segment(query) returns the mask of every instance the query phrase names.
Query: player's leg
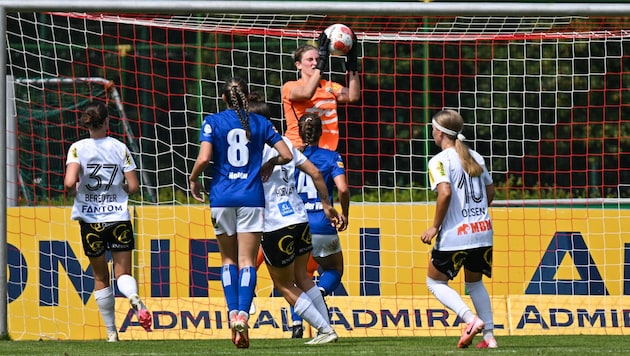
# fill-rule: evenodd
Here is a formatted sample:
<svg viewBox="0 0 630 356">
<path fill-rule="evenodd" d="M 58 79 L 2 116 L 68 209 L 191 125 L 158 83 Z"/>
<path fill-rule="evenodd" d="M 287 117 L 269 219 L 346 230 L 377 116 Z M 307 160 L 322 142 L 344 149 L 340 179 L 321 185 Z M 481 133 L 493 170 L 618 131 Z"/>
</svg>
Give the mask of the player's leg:
<svg viewBox="0 0 630 356">
<path fill-rule="evenodd" d="M 228 319 L 230 324 L 230 328 L 232 332 L 232 341 L 238 348 L 241 341 L 240 336 L 235 328 L 237 323 L 238 311 L 238 296 L 239 290 L 238 285 L 239 278 L 237 249 L 237 242 L 236 235 L 228 235 L 224 233 L 216 235 L 216 237 L 221 257 L 222 268 L 221 271 L 221 281 L 225 299 L 228 310 Z M 237 344 L 237 335 L 239 339 Z"/>
<path fill-rule="evenodd" d="M 137 281 L 131 274 L 131 257 L 132 253 L 129 249 L 125 251 L 112 251 L 112 254 L 114 273 L 118 288 L 123 295 L 128 298 L 132 309 L 136 315 L 141 326 L 147 331 L 151 331 L 152 320 L 151 315 L 144 303 L 139 296 L 138 292 Z"/>
<path fill-rule="evenodd" d="M 322 272 L 319 278 L 318 286 L 325 291 L 325 295 L 329 295 L 336 289 L 340 282 L 344 271 L 344 264 L 340 241 L 337 234 L 330 235 L 314 234 L 312 236 L 313 249 L 312 254 L 314 259 L 322 268 Z"/>
<path fill-rule="evenodd" d="M 118 341 L 117 329 L 115 323 L 115 299 L 113 290 L 109 283 L 110 277 L 107 261 L 104 252 L 102 255 L 95 257 L 89 257 L 90 264 L 92 268 L 94 276 L 94 294 L 96 303 L 105 325 L 107 333 L 107 342 L 114 342 Z"/>
<path fill-rule="evenodd" d="M 236 209 L 232 208 L 212 208 L 211 211 L 215 234 L 217 241 L 221 258 L 222 269 L 221 276 L 222 285 L 230 319 L 238 313 L 238 248 L 236 236 Z"/>
<path fill-rule="evenodd" d="M 318 286 L 324 293 L 324 295 L 330 295 L 340 284 L 344 269 L 343 253 L 340 250 L 324 257 L 314 257 L 315 261 L 322 267 L 322 272 L 319 278 Z"/>
<path fill-rule="evenodd" d="M 258 271 L 261 266 L 264 262 L 264 258 L 262 248 L 261 246 L 258 251 L 258 253 L 256 263 L 256 271 Z M 252 300 L 252 304 L 250 305 L 249 312 L 250 316 L 256 312 L 255 299 L 256 295 L 254 293 L 254 299 Z"/>
<path fill-rule="evenodd" d="M 245 313 L 247 318 L 249 318 L 249 311 L 253 298 L 257 281 L 257 272 L 255 267 L 258 251 L 260 246 L 261 232 L 239 232 L 237 237 L 238 243 L 239 278 L 238 305 L 239 314 Z"/>
<path fill-rule="evenodd" d="M 330 324 L 328 309 L 319 288 L 314 283 L 310 272 L 307 267 L 310 261 L 314 261 L 310 252 L 296 257 L 295 266 L 295 278 L 296 284 L 312 301 L 314 307 L 323 318 Z M 293 338 L 301 338 L 303 334 L 302 320 L 292 307 L 293 326 L 292 335 Z M 294 312 L 297 316 L 293 316 Z M 299 332 L 301 328 L 302 333 Z"/>
<path fill-rule="evenodd" d="M 132 251 L 135 247 L 135 241 L 132 226 L 130 220 L 116 224 L 108 229 L 111 233 L 111 240 L 110 245 L 113 263 L 114 274 L 118 288 L 123 295 L 127 297 L 133 310 L 136 315 L 141 326 L 147 331 L 151 330 L 152 319 L 150 313 L 138 294 L 138 287 L 136 279 L 131 275 L 132 265 Z"/>
<path fill-rule="evenodd" d="M 492 246 L 484 248 L 471 250 L 470 255 L 464 267 L 465 277 L 465 286 L 470 296 L 475 308 L 477 315 L 484 321 L 483 340 L 477 344 L 477 348 L 497 348 L 498 346 L 494 334 L 493 312 L 490 297 L 483 282 L 483 275 L 491 277 Z"/>
<path fill-rule="evenodd" d="M 329 333 L 333 331 L 328 322 L 313 305 L 313 302 L 306 292 L 296 286 L 294 276 L 294 263 L 284 267 L 277 267 L 268 265 L 268 269 L 275 286 L 282 294 L 287 302 L 294 307 L 295 312 L 321 333 Z"/>
<path fill-rule="evenodd" d="M 94 294 L 96 303 L 105 325 L 108 337 L 107 342 L 114 342 L 118 341 L 117 329 L 115 323 L 115 300 L 112 288 L 110 284 L 110 274 L 105 253 L 107 246 L 107 241 L 104 236 L 99 224 L 91 224 L 80 221 L 80 227 L 83 249 L 85 254 L 88 258 L 93 271 L 94 281 Z M 86 239 L 89 235 L 91 240 Z"/>
<path fill-rule="evenodd" d="M 458 255 L 454 253 L 458 251 L 439 251 L 433 250 L 431 260 L 428 267 L 426 283 L 429 290 L 442 304 L 456 313 L 467 325 L 458 343 L 458 348 L 467 348 L 472 342 L 474 336 L 482 330 L 484 326 L 482 319 L 478 318 L 472 311 L 457 292 L 448 285 L 449 280 L 456 276 L 461 266 L 466 255 L 460 251 Z M 459 256 L 462 260 L 453 261 Z"/>
</svg>

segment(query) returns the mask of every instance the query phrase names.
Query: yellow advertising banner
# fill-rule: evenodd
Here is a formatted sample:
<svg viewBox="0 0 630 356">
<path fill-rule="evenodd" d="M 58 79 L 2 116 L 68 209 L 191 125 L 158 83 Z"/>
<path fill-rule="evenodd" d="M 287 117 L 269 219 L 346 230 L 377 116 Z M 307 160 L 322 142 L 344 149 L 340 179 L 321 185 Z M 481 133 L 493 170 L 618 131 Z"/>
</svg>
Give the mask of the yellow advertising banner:
<svg viewBox="0 0 630 356">
<path fill-rule="evenodd" d="M 630 218 L 629 210 L 617 209 L 520 207 L 516 208 L 492 208 L 494 236 L 493 277 L 484 281 L 492 298 L 498 334 L 523 335 L 532 334 L 627 333 L 630 317 L 621 305 L 627 305 L 630 294 L 630 238 L 621 225 Z M 430 247 L 422 243 L 418 237 L 433 218 L 433 206 L 424 204 L 353 204 L 349 230 L 340 235 L 345 259 L 345 270 L 341 285 L 327 300 L 335 326 L 341 336 L 370 336 L 457 335 L 461 328 L 460 321 L 429 294 L 425 282 Z M 152 311 L 155 331 L 148 334 L 139 326 L 124 297 L 117 292 L 116 316 L 121 339 L 228 338 L 225 305 L 219 272 L 221 264 L 207 205 L 170 207 L 133 207 L 136 246 L 134 275 L 138 281 L 140 293 Z M 103 324 L 93 297 L 91 269 L 81 247 L 78 223 L 69 219 L 71 209 L 63 207 L 19 207 L 8 209 L 8 263 L 9 333 L 13 339 L 105 339 Z M 276 292 L 264 266 L 259 269 L 256 303 L 257 311 L 250 320 L 253 335 L 270 338 L 289 336 L 287 327 L 291 320 L 287 304 Z M 459 293 L 467 294 L 459 275 L 450 283 Z"/>
</svg>

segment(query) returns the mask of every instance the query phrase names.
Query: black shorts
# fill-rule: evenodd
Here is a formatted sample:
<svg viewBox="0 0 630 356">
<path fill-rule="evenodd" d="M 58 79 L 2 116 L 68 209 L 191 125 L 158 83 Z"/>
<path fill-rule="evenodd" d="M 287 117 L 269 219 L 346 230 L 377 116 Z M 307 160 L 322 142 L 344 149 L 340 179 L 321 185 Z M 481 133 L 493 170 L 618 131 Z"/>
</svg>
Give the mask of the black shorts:
<svg viewBox="0 0 630 356">
<path fill-rule="evenodd" d="M 466 269 L 472 272 L 480 272 L 490 278 L 491 278 L 492 261 L 492 246 L 486 246 L 488 247 L 483 247 L 464 250 L 448 251 L 444 251 L 432 250 L 431 255 L 431 261 L 438 271 L 443 273 L 452 279 L 458 274 L 462 266 Z"/>
<path fill-rule="evenodd" d="M 312 250 L 312 243 L 310 229 L 308 222 L 299 224 L 291 225 L 275 231 L 262 233 L 261 245 L 265 261 L 268 265 L 276 267 L 284 267 L 290 264 L 294 261 L 296 256 L 307 254 Z"/>
<path fill-rule="evenodd" d="M 89 223 L 80 221 L 80 226 L 83 248 L 87 257 L 97 257 L 102 255 L 106 250 L 115 251 L 130 251 L 134 249 L 135 243 L 132 225 L 130 221 L 99 223 Z"/>
</svg>

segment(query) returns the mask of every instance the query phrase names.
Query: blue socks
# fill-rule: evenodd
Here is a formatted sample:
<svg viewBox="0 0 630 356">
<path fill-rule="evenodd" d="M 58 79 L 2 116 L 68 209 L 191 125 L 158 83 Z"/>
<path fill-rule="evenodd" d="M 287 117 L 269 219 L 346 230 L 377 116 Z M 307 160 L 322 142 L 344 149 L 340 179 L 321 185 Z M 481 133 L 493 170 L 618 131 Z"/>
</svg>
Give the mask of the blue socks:
<svg viewBox="0 0 630 356">
<path fill-rule="evenodd" d="M 238 295 L 238 310 L 243 311 L 249 313 L 250 307 L 255 293 L 255 289 L 257 281 L 257 274 L 256 267 L 245 267 L 240 270 L 239 278 Z"/>
<path fill-rule="evenodd" d="M 238 312 L 239 303 L 238 276 L 238 271 L 236 265 L 223 265 L 222 268 L 221 280 L 228 309 L 228 311 L 237 310 Z M 249 308 L 245 310 L 249 310 Z"/>
<path fill-rule="evenodd" d="M 319 279 L 318 287 L 326 292 L 326 295 L 330 295 L 339 285 L 341 280 L 341 274 L 336 270 L 324 270 L 320 276 Z"/>
</svg>

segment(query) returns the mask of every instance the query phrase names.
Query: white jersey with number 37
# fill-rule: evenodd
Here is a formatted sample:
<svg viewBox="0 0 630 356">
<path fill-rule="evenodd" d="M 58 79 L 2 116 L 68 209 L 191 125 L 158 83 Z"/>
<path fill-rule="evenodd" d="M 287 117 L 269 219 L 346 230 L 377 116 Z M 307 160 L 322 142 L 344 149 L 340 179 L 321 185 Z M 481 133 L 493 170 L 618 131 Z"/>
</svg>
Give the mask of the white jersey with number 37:
<svg viewBox="0 0 630 356">
<path fill-rule="evenodd" d="M 71 215 L 72 220 L 81 220 L 89 223 L 126 221 L 130 220 L 130 214 L 128 210 L 128 195 L 122 188 L 125 172 L 136 169 L 136 165 L 128 149 L 125 144 L 111 137 L 106 137 L 99 139 L 86 138 L 74 143 L 70 147 L 66 163 L 78 163 L 81 167 L 79 173 L 79 184 Z"/>
<path fill-rule="evenodd" d="M 449 148 L 442 151 L 431 159 L 428 166 L 431 189 L 436 191 L 439 183 L 449 183 L 451 188 L 451 197 L 446 216 L 441 225 L 436 242 L 435 249 L 442 251 L 448 251 L 461 250 L 479 247 L 492 246 L 493 241 L 493 228 L 488 209 L 488 199 L 485 187 L 493 183 L 492 179 L 485 165 L 483 158 L 478 153 L 471 149 L 470 154 L 483 168 L 483 173 L 477 177 L 470 177 L 463 169 L 459 156 L 454 148 Z"/>
</svg>

